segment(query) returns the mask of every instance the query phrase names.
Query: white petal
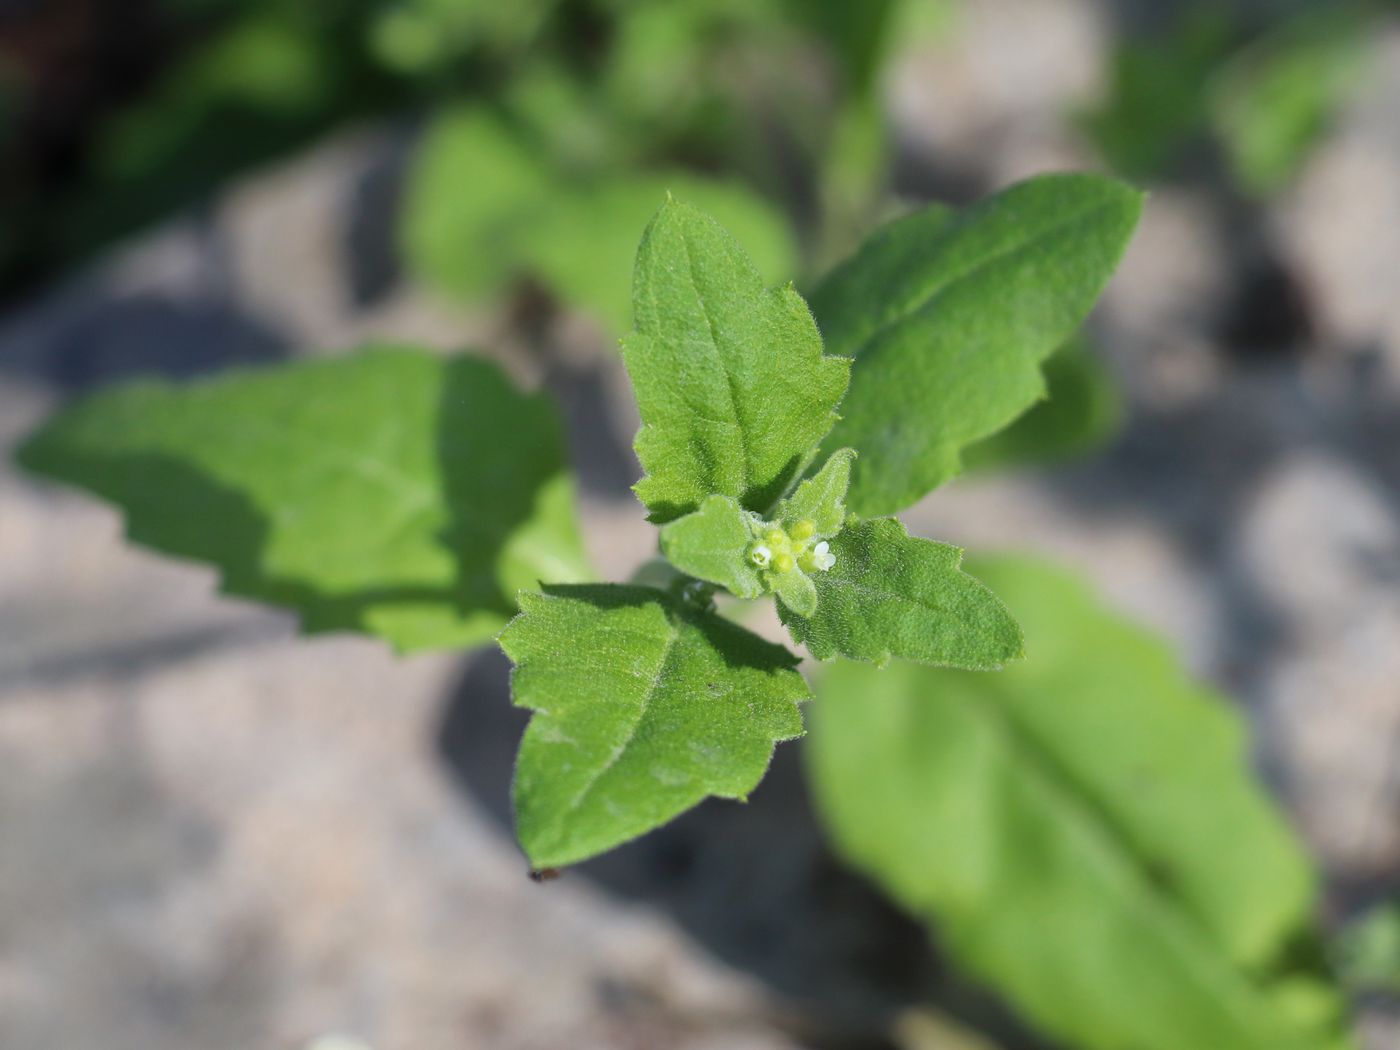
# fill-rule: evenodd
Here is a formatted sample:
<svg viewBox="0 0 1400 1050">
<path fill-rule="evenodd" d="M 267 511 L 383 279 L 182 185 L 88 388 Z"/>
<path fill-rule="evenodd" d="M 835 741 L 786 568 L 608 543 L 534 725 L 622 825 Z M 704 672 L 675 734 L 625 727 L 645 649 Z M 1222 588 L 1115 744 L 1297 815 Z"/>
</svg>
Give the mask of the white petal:
<svg viewBox="0 0 1400 1050">
<path fill-rule="evenodd" d="M 829 543 L 824 540 L 817 543 L 813 548 L 813 552 L 819 559 L 828 553 L 829 549 Z"/>
</svg>

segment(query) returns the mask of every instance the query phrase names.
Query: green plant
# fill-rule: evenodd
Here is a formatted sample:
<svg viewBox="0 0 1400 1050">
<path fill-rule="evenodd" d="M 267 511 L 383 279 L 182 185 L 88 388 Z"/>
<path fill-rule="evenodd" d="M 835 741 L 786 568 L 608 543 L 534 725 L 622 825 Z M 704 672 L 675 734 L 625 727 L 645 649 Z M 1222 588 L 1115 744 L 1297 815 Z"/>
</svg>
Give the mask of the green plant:
<svg viewBox="0 0 1400 1050">
<path fill-rule="evenodd" d="M 633 293 L 635 325 L 622 350 L 644 421 L 635 445 L 646 476 L 636 485 L 675 578 L 666 589 L 574 583 L 585 575 L 554 416 L 545 402 L 518 394 L 486 363 L 379 348 L 349 359 L 229 377 L 183 390 L 150 383 L 99 396 L 59 417 L 22 452 L 30 468 L 89 487 L 126 507 L 132 539 L 221 566 L 226 590 L 298 608 L 308 630 L 361 628 L 408 649 L 479 643 L 521 605 L 500 643 L 517 664 L 516 701 L 537 711 L 522 743 L 515 790 L 520 840 L 537 868 L 576 863 L 649 830 L 712 794 L 743 798 L 760 780 L 775 742 L 801 734 L 797 704 L 809 696 L 793 654 L 754 637 L 710 609 L 717 588 L 747 600 L 773 594 L 790 635 L 817 657 L 993 669 L 1021 655 L 1021 632 L 994 595 L 959 568 L 959 549 L 910 536 L 891 515 L 958 471 L 962 451 L 1014 420 L 1043 393 L 1040 363 L 1077 327 L 1116 263 L 1141 208 L 1138 194 L 1105 178 L 1054 175 L 1024 183 L 961 215 L 935 206 L 889 225 L 825 280 L 813 297 L 827 339 L 792 285 L 768 289 L 744 250 L 707 214 L 671 199 L 650 223 L 637 255 Z"/>
<path fill-rule="evenodd" d="M 1004 557 L 974 561 L 971 568 L 1003 597 L 1028 632 L 1028 659 L 991 676 L 900 664 L 878 673 L 854 664 L 837 665 L 823 676 L 812 711 L 807 757 L 819 809 L 840 851 L 913 914 L 936 926 L 943 946 L 966 970 L 996 987 L 1042 1030 L 1075 1047 L 1155 1050 L 1346 1046 L 1338 1033 L 1342 1004 L 1310 925 L 1315 879 L 1299 846 L 1245 770 L 1245 739 L 1239 718 L 1220 697 L 1188 680 L 1161 642 L 1105 609 L 1081 581 L 1033 559 Z"/>
<path fill-rule="evenodd" d="M 1142 208 L 1141 194 L 1109 178 L 1054 174 L 1018 184 L 962 212 L 933 205 L 887 224 L 803 298 L 790 284 L 769 288 L 741 246 L 707 213 L 669 198 L 650 223 L 635 259 L 632 330 L 622 347 L 641 413 L 637 494 L 659 531 L 660 553 L 626 583 L 593 583 L 574 519 L 558 421 L 546 398 L 520 393 L 486 361 L 381 345 L 351 356 L 232 374 L 183 387 L 149 382 L 95 395 L 55 417 L 20 450 L 28 469 L 90 489 L 124 508 L 133 541 L 219 567 L 225 590 L 297 609 L 307 631 L 359 629 L 407 651 L 478 644 L 495 634 L 514 664 L 514 702 L 534 712 L 521 744 L 514 790 L 519 840 L 537 870 L 579 862 L 652 830 L 709 796 L 745 798 L 762 779 L 776 743 L 801 735 L 809 689 L 795 653 L 737 624 L 728 601 L 773 598 L 792 640 L 834 667 L 818 675 L 810 757 L 817 797 L 838 847 L 916 915 L 939 921 L 953 954 L 1049 1032 L 1089 1048 L 1334 1048 L 1337 998 L 1321 973 L 1292 954 L 1307 940 L 1312 881 L 1304 860 L 1244 771 L 1236 725 L 1173 668 L 1156 645 L 1101 611 L 1074 583 L 1032 565 L 993 562 L 970 576 L 958 548 L 909 535 L 894 515 L 958 473 L 1099 433 L 1094 412 L 1045 415 L 1047 373 L 1092 407 L 1094 382 L 1070 342 L 1126 247 Z"/>
</svg>

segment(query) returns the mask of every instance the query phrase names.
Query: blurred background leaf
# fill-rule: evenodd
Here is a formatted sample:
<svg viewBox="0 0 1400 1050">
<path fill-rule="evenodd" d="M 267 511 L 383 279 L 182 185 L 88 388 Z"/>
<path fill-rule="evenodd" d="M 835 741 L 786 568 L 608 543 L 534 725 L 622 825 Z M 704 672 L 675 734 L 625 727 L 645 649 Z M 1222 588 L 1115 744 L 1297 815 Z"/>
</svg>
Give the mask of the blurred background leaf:
<svg viewBox="0 0 1400 1050">
<path fill-rule="evenodd" d="M 745 247 L 769 285 L 789 277 L 796 268 L 796 249 L 789 227 L 777 209 L 740 184 L 681 171 L 609 171 L 575 174 L 560 169 L 530 144 L 528 131 L 502 117 L 470 106 L 442 116 L 430 133 L 411 177 L 403 225 L 404 255 L 410 267 L 428 283 L 469 301 L 483 301 L 518 279 L 532 278 L 570 304 L 592 311 L 616 336 L 631 328 L 632 271 L 639 235 L 669 193 L 715 216 Z"/>
<path fill-rule="evenodd" d="M 1243 5 L 1194 3 L 1163 11 L 1166 27 L 1156 33 L 1124 36 L 1113 54 L 1109 86 L 1102 102 L 1079 116 L 1081 125 L 1114 169 L 1141 180 L 1180 177 L 1197 163 L 1204 147 L 1214 146 L 1239 191 L 1262 198 L 1284 189 L 1319 141 L 1350 88 L 1359 82 L 1366 56 L 1367 28 L 1377 25 L 1383 6 L 1372 2 L 1344 2 L 1294 5 L 1292 9 L 1255 11 Z"/>
<path fill-rule="evenodd" d="M 1400 903 L 1392 900 L 1377 904 L 1354 919 L 1340 931 L 1334 943 L 1334 955 L 1344 983 L 1353 992 L 1361 994 L 1400 996 Z"/>
<path fill-rule="evenodd" d="M 1185 145 L 1202 130 L 1207 115 L 1204 86 L 1214 68 L 1230 50 L 1232 17 L 1224 6 L 1199 2 L 1181 10 L 1162 33 L 1140 39 L 1127 37 L 1120 41 L 1111 57 L 1110 80 L 1105 99 L 1099 107 L 1081 116 L 1082 125 L 1113 169 L 1133 178 L 1153 177 L 1169 170 Z"/>
<path fill-rule="evenodd" d="M 1211 121 L 1239 186 L 1260 197 L 1278 191 L 1290 181 L 1318 141 L 1348 89 L 1358 81 L 1365 55 L 1363 8 L 1348 3 L 1307 8 L 1296 19 L 1286 21 L 1229 58 L 1211 83 L 1209 103 Z"/>
<path fill-rule="evenodd" d="M 1060 1040 L 1092 1050 L 1223 1050 L 1336 1046 L 1340 1003 L 1328 985 L 1312 935 L 1313 879 L 1306 857 L 1249 773 L 1243 727 L 1221 698 L 1187 680 L 1161 642 L 1111 613 L 1073 576 L 1026 559 L 983 560 L 972 567 L 1007 603 L 1026 631 L 1027 659 L 996 675 L 953 672 L 897 663 L 882 672 L 845 662 L 823 672 L 811 714 L 807 752 L 818 807 L 840 851 L 909 911 L 931 923 L 940 944 L 965 970 L 995 987 L 1025 1017 Z"/>
<path fill-rule="evenodd" d="M 96 394 L 55 417 L 21 449 L 20 462 L 31 471 L 99 494 L 123 510 L 128 538 L 160 552 L 213 564 L 225 592 L 290 607 L 308 632 L 355 630 L 383 637 L 401 651 L 473 645 L 489 640 L 515 612 L 515 593 L 541 583 L 586 579 L 589 572 L 573 510 L 573 490 L 554 407 L 544 396 L 520 394 L 494 365 L 477 357 L 440 358 L 405 347 L 376 347 L 348 357 L 232 374 L 183 386 L 147 381 Z"/>
</svg>

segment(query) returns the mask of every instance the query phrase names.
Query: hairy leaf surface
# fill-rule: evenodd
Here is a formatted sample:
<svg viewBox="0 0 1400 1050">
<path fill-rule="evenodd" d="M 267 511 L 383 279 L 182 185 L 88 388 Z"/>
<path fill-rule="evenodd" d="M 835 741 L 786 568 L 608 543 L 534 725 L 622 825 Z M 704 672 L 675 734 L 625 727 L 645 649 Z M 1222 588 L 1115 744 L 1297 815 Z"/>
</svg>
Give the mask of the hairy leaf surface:
<svg viewBox="0 0 1400 1050">
<path fill-rule="evenodd" d="M 546 398 L 518 393 L 492 363 L 467 357 L 445 359 L 410 349 L 379 347 L 354 356 L 230 374 L 187 385 L 151 381 L 103 392 L 54 417 L 22 450 L 21 461 L 30 470 L 88 489 L 122 508 L 131 540 L 165 553 L 209 563 L 220 571 L 225 592 L 289 607 L 300 614 L 305 631 L 358 630 L 384 637 L 400 650 L 469 645 L 489 639 L 514 612 L 517 589 L 587 576 L 555 409 Z"/>
<path fill-rule="evenodd" d="M 1241 724 L 1222 699 L 1188 680 L 1159 641 L 1108 612 L 1073 578 L 1029 560 L 978 562 L 977 572 L 1003 595 L 1027 629 L 1027 660 L 997 675 L 977 675 L 898 663 L 883 671 L 839 663 L 823 676 L 807 750 L 820 811 L 845 856 L 915 914 L 934 922 L 948 953 L 1056 1039 L 1091 1050 L 1267 1050 L 1342 1046 L 1323 1018 L 1337 1010 L 1336 996 L 1307 973 L 1287 970 L 1286 953 L 1302 941 L 1312 901 L 1313 880 L 1301 851 L 1250 776 Z"/>
<path fill-rule="evenodd" d="M 661 550 L 674 567 L 689 575 L 724 587 L 736 596 L 747 599 L 757 599 L 764 591 L 758 571 L 744 555 L 753 537 L 749 516 L 732 497 L 715 495 L 708 498 L 698 510 L 663 527 L 661 531 Z"/>
<path fill-rule="evenodd" d="M 818 596 L 815 584 L 809 576 L 799 569 L 795 569 L 786 573 L 776 575 L 774 579 L 774 594 L 782 607 L 799 616 L 811 616 L 815 614 L 818 603 Z"/>
<path fill-rule="evenodd" d="M 1143 195 L 1117 181 L 1092 175 L 1050 175 L 1020 183 L 962 212 L 934 206 L 887 225 L 825 279 L 811 300 L 829 352 L 855 359 L 841 419 L 827 439 L 826 448 L 850 446 L 859 453 L 847 502 L 861 517 L 892 513 L 909 505 L 960 471 L 962 450 L 1010 423 L 1045 393 L 1040 364 L 1078 328 L 1117 264 L 1140 215 Z"/>
<path fill-rule="evenodd" d="M 836 561 L 830 570 L 813 574 L 817 597 L 816 612 L 808 618 L 780 601 L 778 613 L 796 641 L 805 644 L 814 657 L 824 660 L 840 655 L 884 665 L 892 656 L 935 665 L 974 669 L 996 669 L 1021 655 L 1021 630 L 998 598 L 979 581 L 961 570 L 962 551 L 954 546 L 909 536 L 901 522 L 887 518 L 850 525 L 829 542 Z"/>
<path fill-rule="evenodd" d="M 712 493 L 735 497 L 744 508 L 766 514 L 806 464 L 811 452 L 835 422 L 835 407 L 846 387 L 849 361 L 823 355 L 820 336 L 803 299 L 789 286 L 768 290 L 744 250 L 717 222 L 692 206 L 671 199 L 649 225 L 638 253 L 634 283 L 635 330 L 624 342 L 624 359 L 636 393 L 643 425 L 636 439 L 636 451 L 647 474 L 634 488 L 655 522 L 666 522 L 696 509 Z"/>
<path fill-rule="evenodd" d="M 788 529 L 801 520 L 812 521 L 814 528 L 814 534 L 819 537 L 833 537 L 844 524 L 846 516 L 845 499 L 848 488 L 851 468 L 856 455 L 852 449 L 842 448 L 832 453 L 819 472 L 802 482 L 793 494 L 778 506 L 776 518 Z"/>
<path fill-rule="evenodd" d="M 613 585 L 558 586 L 520 595 L 522 613 L 501 635 L 500 644 L 516 665 L 513 678 L 514 702 L 535 712 L 521 744 L 514 788 L 518 835 L 535 867 L 561 866 L 586 859 L 660 826 L 710 795 L 744 799 L 767 770 L 775 744 L 803 733 L 798 704 L 810 695 L 793 655 L 720 617 L 693 608 L 651 588 Z"/>
</svg>

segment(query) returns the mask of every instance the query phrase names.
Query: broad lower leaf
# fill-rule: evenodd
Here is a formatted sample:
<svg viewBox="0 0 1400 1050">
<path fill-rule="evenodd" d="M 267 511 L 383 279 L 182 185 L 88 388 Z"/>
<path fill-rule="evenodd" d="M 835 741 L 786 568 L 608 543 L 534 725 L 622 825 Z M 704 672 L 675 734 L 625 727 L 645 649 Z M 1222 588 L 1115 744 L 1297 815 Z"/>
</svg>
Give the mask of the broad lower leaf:
<svg viewBox="0 0 1400 1050">
<path fill-rule="evenodd" d="M 404 348 L 379 347 L 348 357 L 233 373 L 185 386 L 151 381 L 103 392 L 58 415 L 25 445 L 19 458 L 29 470 L 88 489 L 122 508 L 130 539 L 159 551 L 208 563 L 220 571 L 225 592 L 289 607 L 299 613 L 306 631 L 358 630 L 384 637 L 400 650 L 469 645 L 489 639 L 514 612 L 517 589 L 586 577 L 556 412 L 547 398 L 518 393 L 495 366 L 481 359 L 440 357 Z"/>
<path fill-rule="evenodd" d="M 776 512 L 776 519 L 789 529 L 801 521 L 812 522 L 814 535 L 824 538 L 834 537 L 846 520 L 845 498 L 848 489 L 851 469 L 855 456 L 854 450 L 842 448 L 832 453 L 823 466 L 815 475 L 804 480 L 792 495 L 780 504 Z"/>
<path fill-rule="evenodd" d="M 885 518 L 850 525 L 829 542 L 836 561 L 829 570 L 812 574 L 818 600 L 815 615 L 805 616 L 780 601 L 778 613 L 796 641 L 805 644 L 813 656 L 824 661 L 838 655 L 883 665 L 894 657 L 943 666 L 971 669 L 996 669 L 1021 655 L 1022 631 L 995 594 L 961 569 L 962 551 L 957 547 L 910 536 L 898 520 Z"/>
<path fill-rule="evenodd" d="M 802 734 L 798 704 L 809 697 L 794 655 L 713 614 L 702 612 L 652 588 L 614 585 L 557 586 L 521 595 L 521 614 L 501 635 L 500 644 L 516 665 L 512 681 L 516 704 L 536 711 L 521 743 L 514 788 L 518 836 L 535 867 L 556 867 L 584 860 L 660 826 L 710 795 L 743 799 L 757 786 L 769 764 L 775 743 Z"/>
<path fill-rule="evenodd" d="M 753 518 L 731 497 L 715 495 L 708 498 L 698 510 L 665 526 L 661 531 L 661 549 L 675 568 L 686 574 L 724 587 L 739 598 L 756 599 L 765 591 L 758 570 L 745 554 L 754 537 Z"/>
<path fill-rule="evenodd" d="M 881 672 L 840 662 L 823 675 L 807 750 L 819 810 L 842 853 L 911 912 L 933 923 L 945 951 L 1057 1041 L 1087 1050 L 1316 1050 L 1344 1045 L 1334 1030 L 1337 995 L 1298 962 L 1305 958 L 1314 880 L 1301 851 L 1251 777 L 1241 722 L 1221 698 L 1189 681 L 1159 641 L 1107 612 L 1077 580 L 1032 561 L 979 562 L 977 572 L 1003 595 L 1027 629 L 1027 659 L 998 675 L 979 675 L 896 664 Z"/>
<path fill-rule="evenodd" d="M 864 517 L 892 513 L 909 505 L 960 471 L 962 450 L 1010 423 L 1045 394 L 1040 364 L 1081 324 L 1121 257 L 1141 211 L 1143 195 L 1120 182 L 1093 175 L 1053 175 L 1029 179 L 959 213 L 935 205 L 879 230 L 855 256 L 831 272 L 811 300 L 829 352 L 853 358 L 850 388 L 825 448 L 853 447 L 859 454 L 848 499 L 851 510 Z"/>
<path fill-rule="evenodd" d="M 807 462 L 812 451 L 836 420 L 835 407 L 846 387 L 849 361 L 823 356 L 821 338 L 803 299 L 789 286 L 768 290 L 742 247 L 714 220 L 692 206 L 671 199 L 649 225 L 638 253 L 634 282 L 635 331 L 624 341 L 624 359 L 636 393 L 643 425 L 636 439 L 636 450 L 647 475 L 634 488 L 655 522 L 666 522 L 694 510 L 712 493 L 735 497 L 744 508 L 766 514 Z"/>
<path fill-rule="evenodd" d="M 1006 428 L 965 450 L 964 463 L 969 472 L 1052 463 L 1086 455 L 1103 446 L 1113 435 L 1121 422 L 1122 406 L 1118 392 L 1107 370 L 1092 354 L 1082 336 L 1075 337 L 1050 357 L 1044 367 L 1046 397 Z"/>
<path fill-rule="evenodd" d="M 406 261 L 425 281 L 469 302 L 486 299 L 516 278 L 533 277 L 566 302 L 591 311 L 620 334 L 630 327 L 632 278 L 637 236 L 669 191 L 706 209 L 742 238 L 761 272 L 773 279 L 791 275 L 796 261 L 791 231 L 777 210 L 741 185 L 684 171 L 605 171 L 582 177 L 566 171 L 521 129 L 485 109 L 470 107 L 446 112 L 428 133 L 410 179 L 401 234 Z"/>
</svg>

